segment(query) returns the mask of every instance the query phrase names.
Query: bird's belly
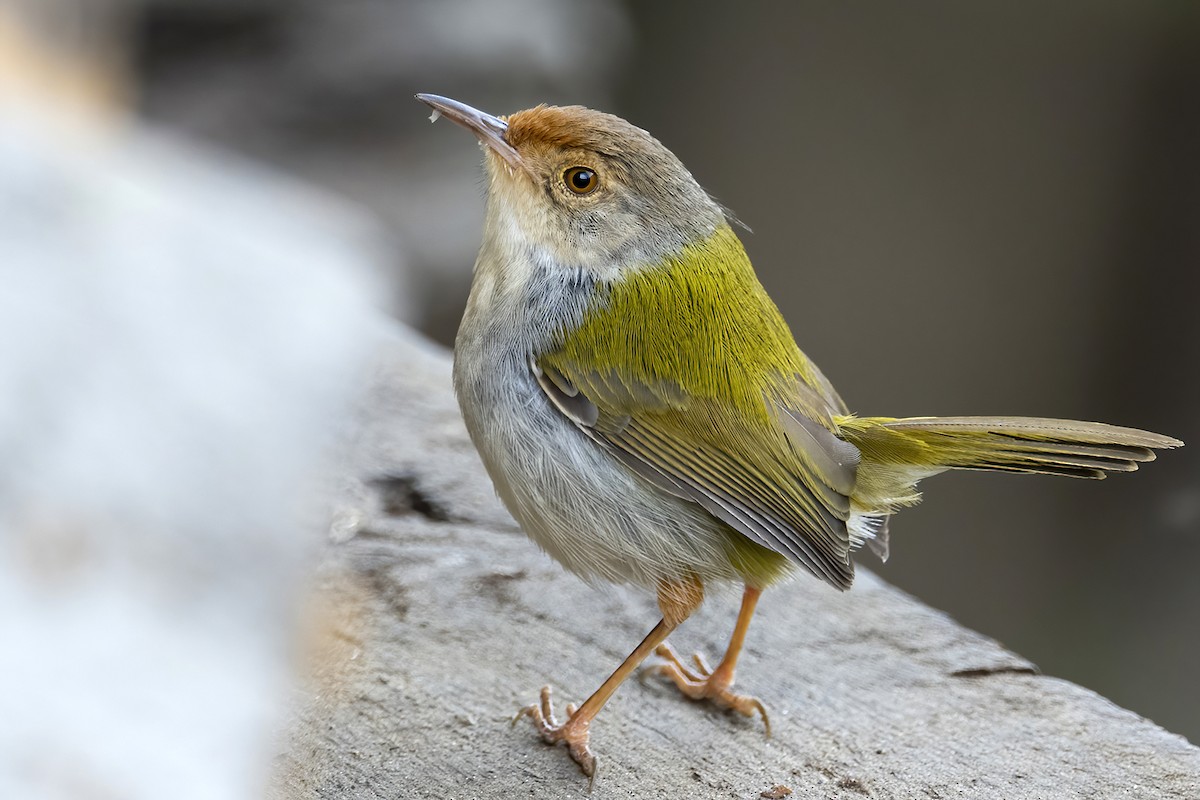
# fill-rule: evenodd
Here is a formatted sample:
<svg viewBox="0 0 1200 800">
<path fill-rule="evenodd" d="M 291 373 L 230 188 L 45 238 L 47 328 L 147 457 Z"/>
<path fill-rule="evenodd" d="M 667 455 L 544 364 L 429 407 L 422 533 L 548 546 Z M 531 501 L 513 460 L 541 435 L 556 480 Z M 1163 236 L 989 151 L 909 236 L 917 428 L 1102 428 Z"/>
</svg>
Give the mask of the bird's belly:
<svg viewBox="0 0 1200 800">
<path fill-rule="evenodd" d="M 528 364 L 515 359 L 485 360 L 458 354 L 455 369 L 456 391 L 469 432 L 502 501 L 530 538 L 564 566 L 584 578 L 654 586 L 661 580 L 694 575 L 706 580 L 737 579 L 742 577 L 734 566 L 742 537 L 693 503 L 665 493 L 631 472 L 552 407 L 537 383 Z"/>
</svg>

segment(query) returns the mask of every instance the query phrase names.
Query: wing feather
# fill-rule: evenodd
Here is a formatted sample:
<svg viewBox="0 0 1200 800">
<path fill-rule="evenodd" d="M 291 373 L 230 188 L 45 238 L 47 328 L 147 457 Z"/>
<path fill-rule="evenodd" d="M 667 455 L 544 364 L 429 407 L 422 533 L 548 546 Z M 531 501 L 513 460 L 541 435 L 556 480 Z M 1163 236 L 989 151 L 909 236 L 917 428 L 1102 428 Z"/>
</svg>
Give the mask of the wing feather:
<svg viewBox="0 0 1200 800">
<path fill-rule="evenodd" d="M 750 423 L 719 398 L 691 398 L 671 383 L 653 384 L 633 380 L 612 369 L 601 375 L 556 358 L 554 366 L 536 360 L 531 365 L 541 387 L 553 404 L 582 431 L 617 457 L 623 464 L 664 491 L 696 503 L 752 541 L 781 554 L 841 589 L 849 586 L 853 576 L 847 527 L 857 450 L 834 435 L 827 427 L 843 404 L 834 394 L 807 386 L 787 403 L 764 398 L 766 422 Z M 813 421 L 805 411 L 831 420 L 823 423 Z"/>
</svg>

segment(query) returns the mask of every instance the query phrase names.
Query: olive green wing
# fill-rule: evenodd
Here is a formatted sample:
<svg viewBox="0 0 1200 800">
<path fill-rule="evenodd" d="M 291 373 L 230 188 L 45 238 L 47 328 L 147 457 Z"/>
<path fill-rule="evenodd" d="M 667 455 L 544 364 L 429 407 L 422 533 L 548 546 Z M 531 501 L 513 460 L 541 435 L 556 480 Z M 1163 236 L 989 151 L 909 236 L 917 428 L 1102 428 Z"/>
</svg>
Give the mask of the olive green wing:
<svg viewBox="0 0 1200 800">
<path fill-rule="evenodd" d="M 781 390 L 763 394 L 761 413 L 748 414 L 726 398 L 691 396 L 669 381 L 640 381 L 611 369 L 604 373 L 580 367 L 559 355 L 530 362 L 543 392 L 582 432 L 607 449 L 628 468 L 665 491 L 695 503 L 755 543 L 788 557 L 838 588 L 848 588 L 853 578 L 847 522 L 858 459 L 858 449 L 834 435 L 832 417 L 845 407 L 824 379 L 788 382 Z"/>
</svg>

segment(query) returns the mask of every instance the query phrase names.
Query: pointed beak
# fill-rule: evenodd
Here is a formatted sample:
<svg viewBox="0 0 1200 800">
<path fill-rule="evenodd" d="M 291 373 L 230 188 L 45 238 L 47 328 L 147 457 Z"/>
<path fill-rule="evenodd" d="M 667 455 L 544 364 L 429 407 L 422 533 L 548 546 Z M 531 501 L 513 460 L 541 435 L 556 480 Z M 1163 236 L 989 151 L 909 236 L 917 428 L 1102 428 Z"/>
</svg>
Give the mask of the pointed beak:
<svg viewBox="0 0 1200 800">
<path fill-rule="evenodd" d="M 435 122 L 439 114 L 474 133 L 480 141 L 514 168 L 524 170 L 525 166 L 517 150 L 511 146 L 505 138 L 508 125 L 504 120 L 452 99 L 430 94 L 418 93 L 416 98 L 433 108 L 435 113 L 430 119 Z"/>
</svg>

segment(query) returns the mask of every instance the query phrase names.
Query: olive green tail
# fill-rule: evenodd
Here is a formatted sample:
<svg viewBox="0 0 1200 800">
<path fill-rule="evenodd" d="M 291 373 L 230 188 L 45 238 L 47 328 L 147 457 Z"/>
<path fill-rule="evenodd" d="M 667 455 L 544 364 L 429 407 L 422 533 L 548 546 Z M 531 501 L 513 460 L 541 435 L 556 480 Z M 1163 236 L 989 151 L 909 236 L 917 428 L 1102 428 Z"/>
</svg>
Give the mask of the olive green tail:
<svg viewBox="0 0 1200 800">
<path fill-rule="evenodd" d="M 839 418 L 840 435 L 860 449 L 865 464 L 915 467 L 918 471 L 964 469 L 1049 474 L 1081 478 L 1100 479 L 1112 472 L 1132 472 L 1143 462 L 1155 460 L 1154 450 L 1183 446 L 1180 440 L 1150 432 L 1093 422 L 1019 417 L 921 417 L 901 419 L 879 418 Z"/>
<path fill-rule="evenodd" d="M 860 452 L 848 523 L 852 548 L 866 544 L 886 561 L 888 550 L 888 517 L 897 510 L 920 502 L 921 496 L 916 487 L 920 480 L 950 469 L 960 469 L 1057 475 L 1101 480 L 1111 473 L 1135 471 L 1140 463 L 1155 460 L 1155 450 L 1179 447 L 1184 444 L 1177 439 L 1141 430 L 1081 421 L 1018 417 L 969 417 L 865 418 L 842 416 L 835 418 L 839 437 L 853 444 Z"/>
</svg>

